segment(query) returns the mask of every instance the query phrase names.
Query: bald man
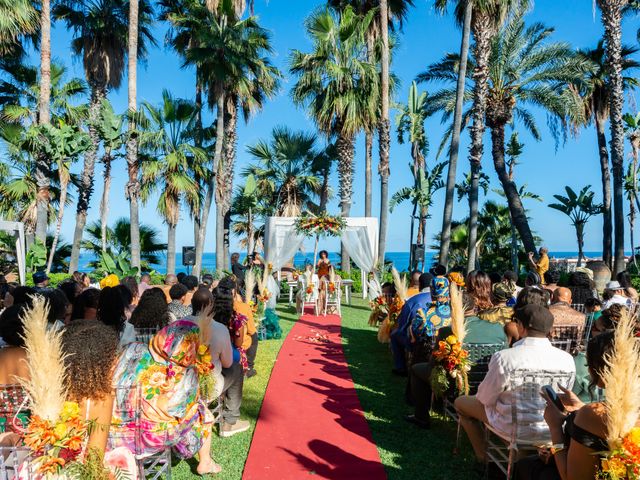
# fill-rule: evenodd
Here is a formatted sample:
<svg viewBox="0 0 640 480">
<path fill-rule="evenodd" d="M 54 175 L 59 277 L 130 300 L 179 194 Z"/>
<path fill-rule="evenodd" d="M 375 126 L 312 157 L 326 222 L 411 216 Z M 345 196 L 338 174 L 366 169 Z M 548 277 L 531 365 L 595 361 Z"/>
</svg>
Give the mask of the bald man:
<svg viewBox="0 0 640 480">
<path fill-rule="evenodd" d="M 586 320 L 585 315 L 571 307 L 572 299 L 572 292 L 567 288 L 563 287 L 559 287 L 553 292 L 552 303 L 549 309 L 554 317 L 554 326 L 577 325 L 583 328 Z"/>
</svg>

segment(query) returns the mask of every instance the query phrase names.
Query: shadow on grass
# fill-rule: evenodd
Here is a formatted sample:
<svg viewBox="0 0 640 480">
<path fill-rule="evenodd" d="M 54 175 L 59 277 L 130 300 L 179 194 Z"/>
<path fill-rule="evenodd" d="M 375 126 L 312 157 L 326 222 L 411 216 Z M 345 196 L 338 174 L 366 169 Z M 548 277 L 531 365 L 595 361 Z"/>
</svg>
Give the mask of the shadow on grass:
<svg viewBox="0 0 640 480">
<path fill-rule="evenodd" d="M 343 307 L 342 332 L 344 350 L 362 407 L 370 427 L 388 476 L 390 480 L 422 478 L 450 480 L 473 479 L 473 459 L 465 439 L 462 444 L 463 448 L 459 455 L 453 455 L 457 425 L 446 418 L 432 415 L 432 430 L 420 430 L 404 421 L 404 416 L 412 412 L 403 400 L 407 380 L 391 374 L 391 354 L 387 345 L 380 344 L 376 337 L 376 331 L 367 324 L 368 316 L 359 309 Z"/>
</svg>

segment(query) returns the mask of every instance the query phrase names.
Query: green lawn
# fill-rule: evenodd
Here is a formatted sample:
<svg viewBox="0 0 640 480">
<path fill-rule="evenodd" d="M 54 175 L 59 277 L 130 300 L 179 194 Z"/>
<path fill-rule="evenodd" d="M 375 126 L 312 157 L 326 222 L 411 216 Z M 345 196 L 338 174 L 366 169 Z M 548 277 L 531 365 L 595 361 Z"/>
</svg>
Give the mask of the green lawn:
<svg viewBox="0 0 640 480">
<path fill-rule="evenodd" d="M 432 428 L 428 431 L 419 430 L 403 421 L 403 416 L 412 410 L 404 404 L 404 392 L 406 379 L 391 375 L 391 356 L 388 346 L 378 343 L 375 329 L 368 326 L 369 306 L 364 300 L 354 298 L 352 307 L 343 306 L 342 332 L 344 349 L 361 403 L 387 473 L 390 480 L 424 478 L 453 480 L 474 478 L 471 469 L 473 461 L 463 432 L 462 451 L 461 455 L 453 455 L 456 427 L 454 423 L 448 419 L 438 416 L 432 417 Z M 226 480 L 240 480 L 248 453 L 256 422 L 275 360 L 286 337 L 297 319 L 294 308 L 282 303 L 278 307 L 283 333 L 283 339 L 260 342 L 256 365 L 259 375 L 245 382 L 242 412 L 242 417 L 251 421 L 253 427 L 247 432 L 224 440 L 214 434 L 213 447 L 213 458 L 223 466 L 223 472 L 214 478 Z M 195 471 L 197 460 L 175 462 L 172 474 L 176 480 L 197 478 Z"/>
<path fill-rule="evenodd" d="M 228 438 L 220 438 L 214 432 L 212 448 L 213 452 L 212 456 L 223 468 L 222 473 L 215 476 L 216 479 L 227 480 L 240 480 L 248 453 L 258 416 L 274 363 L 286 336 L 293 326 L 297 318 L 295 307 L 288 308 L 286 303 L 279 305 L 280 324 L 283 331 L 283 337 L 278 340 L 269 340 L 260 342 L 255 367 L 259 374 L 245 381 L 243 393 L 242 418 L 250 421 L 252 425 L 250 431 Z M 196 473 L 197 460 L 193 459 L 175 463 L 172 473 L 173 478 L 177 480 L 199 478 Z"/>
<path fill-rule="evenodd" d="M 406 379 L 391 375 L 392 361 L 389 347 L 378 342 L 376 336 L 376 330 L 368 325 L 369 307 L 362 299 L 354 299 L 352 307 L 343 307 L 342 331 L 344 348 L 359 398 L 369 424 L 381 458 L 390 480 L 425 478 L 432 480 L 444 479 L 448 480 L 473 478 L 472 468 L 473 460 L 467 441 L 462 431 L 461 453 L 454 456 L 456 425 L 450 420 L 441 416 L 432 416 L 431 430 L 421 430 L 405 422 L 403 416 L 413 411 L 404 402 Z"/>
</svg>

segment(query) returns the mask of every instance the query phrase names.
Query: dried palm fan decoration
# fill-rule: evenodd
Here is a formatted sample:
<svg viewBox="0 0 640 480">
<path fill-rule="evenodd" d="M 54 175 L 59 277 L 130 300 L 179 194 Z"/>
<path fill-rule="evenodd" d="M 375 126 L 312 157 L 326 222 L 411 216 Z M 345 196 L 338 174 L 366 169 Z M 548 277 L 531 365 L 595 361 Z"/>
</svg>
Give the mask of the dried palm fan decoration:
<svg viewBox="0 0 640 480">
<path fill-rule="evenodd" d="M 459 289 L 455 283 L 450 283 L 450 296 L 451 318 L 451 326 L 453 333 L 460 343 L 464 343 L 466 335 L 464 308 L 462 299 L 462 295 Z"/>
<path fill-rule="evenodd" d="M 617 325 L 614 335 L 614 347 L 612 353 L 605 357 L 605 366 L 602 377 L 606 392 L 605 404 L 607 413 L 607 441 L 611 450 L 619 448 L 622 440 L 636 424 L 640 416 L 640 347 L 635 334 L 635 318 L 630 315 L 624 315 Z"/>
<path fill-rule="evenodd" d="M 25 389 L 31 399 L 31 410 L 33 414 L 51 422 L 58 420 L 67 396 L 65 385 L 66 372 L 64 364 L 65 356 L 62 349 L 62 332 L 55 329 L 48 329 L 48 313 L 49 309 L 43 297 L 35 296 L 32 307 L 26 311 L 23 318 L 25 347 L 29 374 L 29 380 L 20 379 L 20 383 Z"/>
<path fill-rule="evenodd" d="M 404 276 L 401 277 L 395 266 L 392 269 L 392 275 L 397 297 L 403 302 L 407 300 L 407 291 L 408 289 L 406 277 Z"/>
<path fill-rule="evenodd" d="M 253 298 L 253 296 L 256 284 L 256 276 L 253 268 L 249 268 L 245 276 L 245 302 L 249 303 Z"/>
</svg>

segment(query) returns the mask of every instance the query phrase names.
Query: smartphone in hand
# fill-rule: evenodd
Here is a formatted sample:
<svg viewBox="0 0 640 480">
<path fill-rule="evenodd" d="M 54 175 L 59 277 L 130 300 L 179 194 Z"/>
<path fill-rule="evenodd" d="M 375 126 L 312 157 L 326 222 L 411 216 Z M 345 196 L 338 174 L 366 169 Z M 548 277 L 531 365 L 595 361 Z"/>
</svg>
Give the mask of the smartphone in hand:
<svg viewBox="0 0 640 480">
<path fill-rule="evenodd" d="M 542 386 L 542 390 L 551 401 L 558 409 L 559 411 L 564 412 L 566 408 L 554 390 L 552 386 L 547 385 L 543 387 Z"/>
</svg>

